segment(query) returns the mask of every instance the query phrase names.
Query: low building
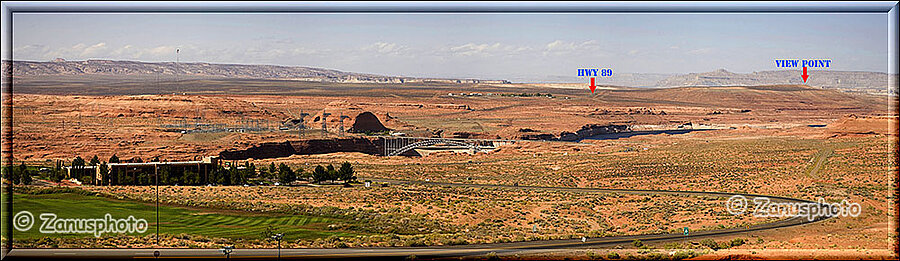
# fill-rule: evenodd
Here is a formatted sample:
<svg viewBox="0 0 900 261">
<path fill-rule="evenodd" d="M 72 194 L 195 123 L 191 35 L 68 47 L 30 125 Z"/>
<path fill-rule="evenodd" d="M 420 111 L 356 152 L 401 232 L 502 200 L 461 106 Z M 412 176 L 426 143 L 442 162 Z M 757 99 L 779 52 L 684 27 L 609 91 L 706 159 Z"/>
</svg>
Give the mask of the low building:
<svg viewBox="0 0 900 261">
<path fill-rule="evenodd" d="M 127 163 L 106 163 L 107 167 L 107 173 L 101 173 L 101 168 L 95 168 L 95 184 L 109 184 L 104 179 L 104 177 L 108 177 L 113 173 L 118 173 L 124 171 L 126 177 L 130 172 L 132 175 L 141 172 L 157 173 L 160 166 L 181 167 L 185 169 L 185 170 L 196 171 L 204 181 L 208 181 L 209 174 L 213 172 L 220 162 L 217 156 L 210 156 L 198 161 L 159 162 Z"/>
</svg>

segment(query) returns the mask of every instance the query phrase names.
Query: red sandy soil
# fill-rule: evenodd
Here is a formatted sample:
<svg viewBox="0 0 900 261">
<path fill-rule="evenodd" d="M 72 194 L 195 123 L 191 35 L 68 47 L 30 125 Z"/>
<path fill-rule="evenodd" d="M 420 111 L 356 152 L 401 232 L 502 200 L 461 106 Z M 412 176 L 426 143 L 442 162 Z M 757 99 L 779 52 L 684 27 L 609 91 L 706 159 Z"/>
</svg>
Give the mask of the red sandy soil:
<svg viewBox="0 0 900 261">
<path fill-rule="evenodd" d="M 573 132 L 588 124 L 607 124 L 648 125 L 652 128 L 673 128 L 684 123 L 691 123 L 695 128 L 709 126 L 755 131 L 761 128 L 789 128 L 811 124 L 837 124 L 829 130 L 840 136 L 845 133 L 871 133 L 897 134 L 879 127 L 881 118 L 862 118 L 868 116 L 886 115 L 890 112 L 883 97 L 843 93 L 801 86 L 764 86 L 760 87 L 698 87 L 663 89 L 604 89 L 591 96 L 558 95 L 554 97 L 448 96 L 446 90 L 408 92 L 401 89 L 378 89 L 380 96 L 342 96 L 332 93 L 301 96 L 249 95 L 146 95 L 124 96 L 67 96 L 19 94 L 13 96 L 13 152 L 16 159 L 34 161 L 60 159 L 69 160 L 77 155 L 84 157 L 97 155 L 104 160 L 115 153 L 121 158 L 141 157 L 145 159 L 156 157 L 178 160 L 214 155 L 225 149 L 241 149 L 264 142 L 297 139 L 295 131 L 279 131 L 259 133 L 182 134 L 177 132 L 164 132 L 160 125 L 185 120 L 191 124 L 202 118 L 204 123 L 234 124 L 242 119 L 267 120 L 271 127 L 278 127 L 283 122 L 297 117 L 301 110 L 311 115 L 306 118 L 308 128 L 320 129 L 322 111 L 333 114 L 326 119 L 331 138 L 337 136 L 340 115 L 350 116 L 344 123 L 344 129 L 349 130 L 356 115 L 366 111 L 374 113 L 386 127 L 415 136 L 430 136 L 440 132 L 446 137 L 460 136 L 515 139 L 525 134 L 542 133 L 556 136 L 565 131 Z M 322 138 L 322 131 L 310 131 L 305 138 Z M 860 115 L 854 120 L 838 121 L 850 115 Z"/>
</svg>

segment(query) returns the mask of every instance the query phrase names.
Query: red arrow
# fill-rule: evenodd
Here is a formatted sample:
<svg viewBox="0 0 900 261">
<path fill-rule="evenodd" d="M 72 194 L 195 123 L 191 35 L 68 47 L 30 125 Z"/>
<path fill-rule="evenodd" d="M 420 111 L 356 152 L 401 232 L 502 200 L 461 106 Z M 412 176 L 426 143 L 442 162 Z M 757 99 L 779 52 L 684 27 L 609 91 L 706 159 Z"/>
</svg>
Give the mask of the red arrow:
<svg viewBox="0 0 900 261">
<path fill-rule="evenodd" d="M 806 83 L 809 76 L 807 73 L 807 67 L 803 67 L 803 72 L 802 76 L 804 83 Z"/>
<path fill-rule="evenodd" d="M 595 78 L 593 76 L 591 79 L 591 85 L 589 86 L 592 94 L 593 94 L 596 88 L 595 82 Z"/>
</svg>

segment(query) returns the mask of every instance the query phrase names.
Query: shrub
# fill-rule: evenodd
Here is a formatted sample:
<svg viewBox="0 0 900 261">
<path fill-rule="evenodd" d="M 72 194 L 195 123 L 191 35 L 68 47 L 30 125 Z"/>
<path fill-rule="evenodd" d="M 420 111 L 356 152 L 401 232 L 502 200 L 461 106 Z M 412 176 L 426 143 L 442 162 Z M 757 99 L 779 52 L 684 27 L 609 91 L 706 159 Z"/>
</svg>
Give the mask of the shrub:
<svg viewBox="0 0 900 261">
<path fill-rule="evenodd" d="M 680 260 L 692 258 L 696 256 L 698 254 L 691 250 L 687 250 L 689 251 L 680 251 L 676 252 L 673 256 L 673 259 L 678 260 Z"/>
<path fill-rule="evenodd" d="M 704 246 L 708 247 L 713 250 L 718 250 L 719 248 L 719 246 L 716 241 L 715 241 L 711 239 L 703 239 L 705 240 L 701 240 L 700 244 Z"/>
<path fill-rule="evenodd" d="M 637 248 L 640 248 L 644 246 L 643 243 L 639 240 L 634 240 L 633 242 L 633 246 Z"/>
</svg>

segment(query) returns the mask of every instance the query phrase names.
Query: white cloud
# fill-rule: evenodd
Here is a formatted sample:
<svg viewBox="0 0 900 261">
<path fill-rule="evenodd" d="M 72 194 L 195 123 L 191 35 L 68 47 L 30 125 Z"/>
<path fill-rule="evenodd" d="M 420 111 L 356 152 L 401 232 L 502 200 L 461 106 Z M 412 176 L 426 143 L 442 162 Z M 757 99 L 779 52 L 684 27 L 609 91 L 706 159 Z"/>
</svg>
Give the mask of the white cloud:
<svg viewBox="0 0 900 261">
<path fill-rule="evenodd" d="M 180 48 L 173 46 L 156 46 L 158 47 L 153 47 L 146 50 L 147 53 L 151 55 L 159 57 L 168 56 L 175 56 L 176 54 L 176 50 Z"/>
<path fill-rule="evenodd" d="M 510 45 L 497 42 L 492 44 L 488 43 L 475 44 L 477 43 L 469 43 L 462 45 L 450 47 L 444 50 L 444 55 L 448 53 L 453 56 L 498 56 L 513 55 L 532 50 L 532 47 Z"/>
<path fill-rule="evenodd" d="M 457 55 L 469 56 L 479 54 L 485 54 L 491 51 L 497 50 L 500 46 L 500 43 L 488 44 L 479 44 L 469 43 L 464 45 L 452 47 L 448 49 L 454 54 Z"/>
<path fill-rule="evenodd" d="M 569 42 L 561 40 L 556 40 L 545 45 L 543 53 L 545 55 L 557 55 L 577 53 L 595 53 L 599 52 L 601 48 L 597 41 L 593 40 L 590 40 L 578 43 L 576 42 Z"/>
<path fill-rule="evenodd" d="M 88 47 L 83 48 L 83 49 L 79 55 L 79 56 L 89 58 L 94 58 L 98 56 L 104 56 L 108 54 L 105 52 L 108 48 L 106 47 L 106 43 L 102 42 L 99 43 L 95 44 Z M 83 45 L 82 43 L 77 46 L 82 47 Z"/>
<path fill-rule="evenodd" d="M 381 42 L 377 42 L 370 45 L 366 46 L 361 49 L 364 51 L 373 51 L 378 54 L 385 55 L 399 55 L 407 50 L 408 48 L 404 46 L 394 43 Z"/>
<path fill-rule="evenodd" d="M 36 57 L 40 57 L 41 60 L 48 60 L 54 58 L 47 58 L 48 53 L 50 52 L 50 48 L 44 45 L 35 44 L 37 45 L 25 45 L 16 47 L 12 50 L 14 55 L 13 59 L 20 60 L 18 59 L 32 60 Z"/>
<path fill-rule="evenodd" d="M 708 54 L 714 51 L 714 48 L 700 48 L 698 49 L 694 49 L 687 52 L 687 54 L 694 55 L 701 55 Z"/>
<path fill-rule="evenodd" d="M 126 45 L 124 46 L 116 49 L 109 53 L 114 57 L 119 57 L 131 59 L 136 59 L 140 58 L 143 54 L 143 50 L 139 48 L 137 48 L 132 45 Z"/>
</svg>

